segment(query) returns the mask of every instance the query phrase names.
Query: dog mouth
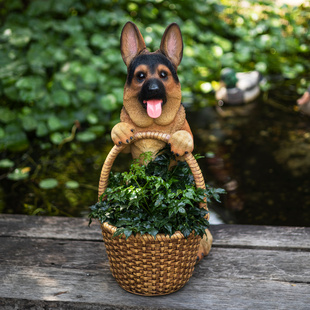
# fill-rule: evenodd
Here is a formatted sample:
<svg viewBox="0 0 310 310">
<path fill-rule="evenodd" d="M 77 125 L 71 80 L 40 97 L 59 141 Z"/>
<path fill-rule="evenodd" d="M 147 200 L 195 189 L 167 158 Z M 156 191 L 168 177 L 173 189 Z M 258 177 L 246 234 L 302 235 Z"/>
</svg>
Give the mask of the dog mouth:
<svg viewBox="0 0 310 310">
<path fill-rule="evenodd" d="M 167 100 L 166 96 L 166 92 L 164 84 L 161 81 L 154 78 L 150 79 L 144 83 L 139 94 L 138 98 L 143 107 L 146 109 L 147 115 L 151 118 L 155 119 L 161 116 L 163 107 Z"/>
<path fill-rule="evenodd" d="M 148 116 L 155 119 L 156 118 L 158 118 L 162 113 L 162 107 L 164 103 L 164 100 L 162 99 L 150 99 L 148 100 L 143 100 L 143 105 L 146 109 Z"/>
</svg>

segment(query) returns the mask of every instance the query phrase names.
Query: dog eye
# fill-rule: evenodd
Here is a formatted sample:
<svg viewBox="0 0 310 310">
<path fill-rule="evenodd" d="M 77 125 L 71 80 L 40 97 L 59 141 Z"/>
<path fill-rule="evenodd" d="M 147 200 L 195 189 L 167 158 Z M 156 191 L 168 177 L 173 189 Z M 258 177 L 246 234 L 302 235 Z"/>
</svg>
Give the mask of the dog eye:
<svg viewBox="0 0 310 310">
<path fill-rule="evenodd" d="M 136 76 L 138 80 L 138 81 L 142 81 L 146 78 L 146 74 L 142 72 L 138 72 L 136 75 Z"/>
<path fill-rule="evenodd" d="M 168 75 L 166 71 L 161 71 L 160 74 L 159 73 L 161 79 L 166 79 Z"/>
</svg>

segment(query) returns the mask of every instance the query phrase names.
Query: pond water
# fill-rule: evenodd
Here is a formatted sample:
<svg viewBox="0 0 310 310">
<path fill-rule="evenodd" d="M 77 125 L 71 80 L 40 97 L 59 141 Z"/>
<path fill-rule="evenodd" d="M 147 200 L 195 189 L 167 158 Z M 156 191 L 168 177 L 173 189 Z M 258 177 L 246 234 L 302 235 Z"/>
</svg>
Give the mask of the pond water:
<svg viewBox="0 0 310 310">
<path fill-rule="evenodd" d="M 207 156 L 199 161 L 207 183 L 216 187 L 224 187 L 228 193 L 222 197 L 222 203 L 209 206 L 227 223 L 305 226 L 310 226 L 310 118 L 294 110 L 296 93 L 287 86 L 285 92 L 274 90 L 260 97 L 257 102 L 237 107 L 210 107 L 194 111 L 188 108 L 187 117 L 195 138 L 195 152 Z M 1 171 L 0 186 L 0 212 L 51 215 L 86 216 L 89 206 L 96 202 L 98 182 L 101 168 L 107 153 L 112 146 L 109 135 L 104 138 L 88 144 L 71 143 L 60 148 L 38 153 L 36 149 L 30 149 L 21 157 L 16 153 L 15 161 L 18 157 L 19 163 L 32 170 L 30 179 L 16 182 L 5 179 L 5 171 Z M 58 179 L 58 186 L 52 189 L 41 189 L 37 179 L 52 178 Z M 114 166 L 114 170 L 121 170 L 128 166 L 129 155 L 121 155 Z M 70 179 L 78 182 L 78 188 L 65 186 Z"/>
<path fill-rule="evenodd" d="M 228 223 L 278 225 L 310 226 L 310 117 L 303 115 L 296 110 L 295 97 L 291 95 L 288 87 L 287 91 L 274 91 L 259 98 L 257 102 L 241 107 L 224 107 L 215 109 L 207 108 L 189 114 L 189 121 L 193 130 L 196 141 L 196 152 L 203 154 L 207 153 L 207 158 L 202 165 L 206 181 L 214 185 L 226 188 L 227 194 L 223 199 L 222 205 L 214 206 L 216 212 L 220 214 L 223 220 Z"/>
</svg>

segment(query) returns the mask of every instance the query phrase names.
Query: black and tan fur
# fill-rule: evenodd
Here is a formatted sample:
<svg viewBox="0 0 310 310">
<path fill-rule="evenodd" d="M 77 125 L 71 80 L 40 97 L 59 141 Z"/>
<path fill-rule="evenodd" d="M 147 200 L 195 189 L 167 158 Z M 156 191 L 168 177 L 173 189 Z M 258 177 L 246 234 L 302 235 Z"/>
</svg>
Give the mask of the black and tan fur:
<svg viewBox="0 0 310 310">
<path fill-rule="evenodd" d="M 135 24 L 128 22 L 123 29 L 121 37 L 121 51 L 123 59 L 127 67 L 128 73 L 127 80 L 124 88 L 123 107 L 121 113 L 121 122 L 114 127 L 112 131 L 112 139 L 115 144 L 124 143 L 128 143 L 133 135 L 133 132 L 148 131 L 156 131 L 168 133 L 171 137 L 169 142 L 172 151 L 177 155 L 181 156 L 193 150 L 193 139 L 191 131 L 186 119 L 185 110 L 181 103 L 181 86 L 177 74 L 177 68 L 181 61 L 183 49 L 183 43 L 181 33 L 177 24 L 172 24 L 166 29 L 161 42 L 160 49 L 152 53 L 147 50 L 143 37 Z M 129 145 L 127 151 L 132 153 L 133 157 L 138 157 L 140 153 L 147 151 L 157 152 L 163 147 L 163 143 L 155 140 L 143 140 Z M 157 118 L 153 118 L 149 116 L 143 103 L 143 99 L 152 99 L 152 96 L 163 100 L 161 115 Z M 159 90 L 153 93 L 147 87 L 152 81 L 161 86 Z M 159 98 L 160 94 L 163 98 Z"/>
<path fill-rule="evenodd" d="M 113 141 L 116 145 L 123 144 L 128 144 L 124 151 L 130 152 L 134 158 L 138 158 L 140 154 L 147 151 L 151 151 L 155 154 L 164 147 L 164 142 L 151 139 L 147 139 L 138 141 L 131 141 L 135 132 L 155 131 L 169 134 L 170 138 L 168 142 L 171 147 L 171 151 L 177 156 L 180 157 L 189 152 L 192 152 L 194 147 L 193 136 L 190 128 L 186 119 L 185 110 L 181 102 L 181 86 L 177 74 L 177 68 L 182 60 L 183 50 L 183 42 L 180 29 L 177 24 L 173 23 L 168 26 L 163 35 L 159 50 L 150 53 L 146 48 L 144 40 L 137 26 L 131 22 L 127 22 L 124 27 L 121 36 L 121 51 L 122 57 L 127 67 L 127 80 L 124 88 L 123 105 L 120 117 L 121 121 L 113 127 L 111 135 Z M 198 254 L 199 258 L 208 253 L 211 247 L 212 237 L 208 231 L 208 242 L 203 241 Z"/>
</svg>

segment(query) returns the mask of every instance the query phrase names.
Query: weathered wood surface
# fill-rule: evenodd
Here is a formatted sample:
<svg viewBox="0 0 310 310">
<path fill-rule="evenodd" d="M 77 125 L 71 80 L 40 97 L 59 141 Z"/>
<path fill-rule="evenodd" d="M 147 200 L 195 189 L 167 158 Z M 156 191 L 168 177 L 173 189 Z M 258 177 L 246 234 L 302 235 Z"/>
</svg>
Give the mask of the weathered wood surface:
<svg viewBox="0 0 310 310">
<path fill-rule="evenodd" d="M 89 228 L 87 219 L 51 217 L 39 217 L 0 215 L 0 309 L 8 310 L 15 309 L 99 309 L 103 310 L 122 309 L 274 309 L 310 309 L 310 228 L 227 225 L 219 225 L 211 227 L 214 238 L 214 245 L 209 256 L 197 265 L 193 276 L 184 288 L 173 294 L 160 297 L 147 297 L 137 296 L 126 292 L 117 285 L 110 272 L 99 225 L 95 223 Z"/>
</svg>

